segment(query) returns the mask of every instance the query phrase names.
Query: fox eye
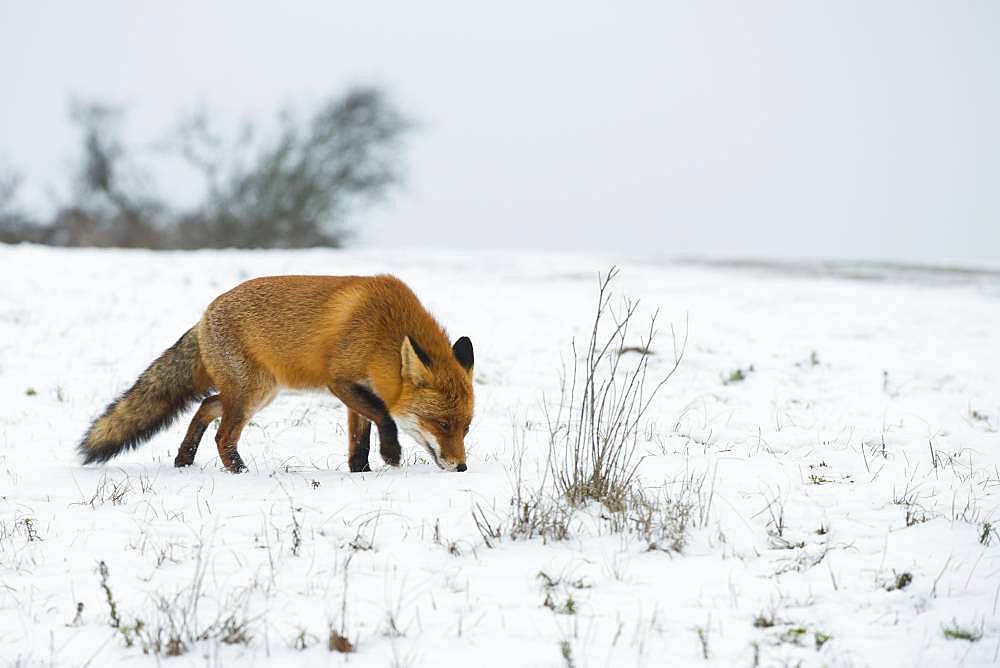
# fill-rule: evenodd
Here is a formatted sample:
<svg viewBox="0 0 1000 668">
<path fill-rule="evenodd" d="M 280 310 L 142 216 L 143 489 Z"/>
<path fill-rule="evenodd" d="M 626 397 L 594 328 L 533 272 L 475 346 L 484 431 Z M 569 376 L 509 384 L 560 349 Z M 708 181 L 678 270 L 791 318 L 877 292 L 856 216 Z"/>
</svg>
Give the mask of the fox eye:
<svg viewBox="0 0 1000 668">
<path fill-rule="evenodd" d="M 442 431 L 446 432 L 450 431 L 450 425 L 449 421 L 445 420 L 443 420 L 438 423 Z"/>
<path fill-rule="evenodd" d="M 466 425 L 464 428 L 464 434 L 468 434 L 470 427 L 470 425 Z"/>
</svg>

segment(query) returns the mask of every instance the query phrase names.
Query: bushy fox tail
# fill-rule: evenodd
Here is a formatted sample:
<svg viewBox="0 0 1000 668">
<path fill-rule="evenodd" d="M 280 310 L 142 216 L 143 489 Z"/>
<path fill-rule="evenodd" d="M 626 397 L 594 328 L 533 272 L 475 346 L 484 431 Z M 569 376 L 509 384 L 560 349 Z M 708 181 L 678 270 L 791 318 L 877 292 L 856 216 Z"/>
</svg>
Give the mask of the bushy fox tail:
<svg viewBox="0 0 1000 668">
<path fill-rule="evenodd" d="M 103 414 L 94 421 L 77 448 L 84 463 L 104 462 L 118 455 L 124 450 L 134 448 L 171 424 L 178 415 L 193 402 L 205 396 L 211 388 L 211 382 L 202 364 L 197 333 L 193 327 L 150 365 L 139 377 L 132 387 L 107 406 Z"/>
</svg>

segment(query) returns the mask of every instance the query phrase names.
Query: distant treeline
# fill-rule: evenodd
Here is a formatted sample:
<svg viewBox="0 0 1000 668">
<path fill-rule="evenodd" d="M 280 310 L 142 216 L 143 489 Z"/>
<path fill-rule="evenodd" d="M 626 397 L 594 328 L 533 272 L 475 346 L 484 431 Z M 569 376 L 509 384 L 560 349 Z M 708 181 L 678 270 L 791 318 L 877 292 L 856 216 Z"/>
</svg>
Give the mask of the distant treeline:
<svg viewBox="0 0 1000 668">
<path fill-rule="evenodd" d="M 0 174 L 0 243 L 30 242 L 61 246 L 127 247 L 160 249 L 340 247 L 351 234 L 348 217 L 354 207 L 378 200 L 400 179 L 402 138 L 412 126 L 377 89 L 363 88 L 350 91 L 321 105 L 312 115 L 303 120 L 288 112 L 278 115 L 275 127 L 262 134 L 248 122 L 238 137 L 228 139 L 214 129 L 204 112 L 183 119 L 161 148 L 192 166 L 204 181 L 202 201 L 188 208 L 173 207 L 161 193 L 153 192 L 140 176 L 141 169 L 120 138 L 121 110 L 98 104 L 73 104 L 72 119 L 81 132 L 81 158 L 72 179 L 71 195 L 57 205 L 51 219 L 39 220 L 17 204 L 19 177 L 11 170 Z"/>
</svg>

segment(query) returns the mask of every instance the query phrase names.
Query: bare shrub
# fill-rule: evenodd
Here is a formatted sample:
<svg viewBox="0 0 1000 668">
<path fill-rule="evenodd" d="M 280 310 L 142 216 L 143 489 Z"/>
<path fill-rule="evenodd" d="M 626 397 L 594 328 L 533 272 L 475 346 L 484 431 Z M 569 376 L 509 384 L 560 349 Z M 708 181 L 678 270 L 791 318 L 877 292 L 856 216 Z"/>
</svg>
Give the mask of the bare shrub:
<svg viewBox="0 0 1000 668">
<path fill-rule="evenodd" d="M 160 656 L 178 656 L 187 653 L 199 642 L 213 640 L 226 644 L 249 644 L 254 636 L 257 618 L 247 616 L 245 612 L 251 590 L 236 590 L 228 592 L 224 599 L 216 602 L 214 617 L 204 611 L 213 607 L 205 586 L 208 564 L 204 556 L 204 546 L 199 544 L 195 556 L 195 568 L 191 583 L 173 592 L 158 591 L 151 594 L 152 607 L 139 616 L 131 617 L 121 610 L 111 590 L 107 565 L 102 561 L 99 566 L 100 584 L 108 604 L 110 625 L 117 629 L 123 644 L 127 647 L 138 645 L 144 653 Z"/>
<path fill-rule="evenodd" d="M 110 478 L 106 472 L 100 477 L 93 493 L 88 500 L 80 489 L 81 499 L 78 505 L 88 505 L 95 509 L 100 505 L 109 504 L 115 506 L 125 505 L 130 494 L 134 492 L 131 478 L 127 473 L 120 479 Z M 140 475 L 140 483 L 144 493 L 152 490 L 151 484 L 147 476 Z"/>
<path fill-rule="evenodd" d="M 123 113 L 121 109 L 99 103 L 75 101 L 71 107 L 71 118 L 81 132 L 82 153 L 73 183 L 73 196 L 57 212 L 45 231 L 44 243 L 63 246 L 83 246 L 160 248 L 164 243 L 159 223 L 166 208 L 157 198 L 146 193 L 140 173 L 120 138 Z"/>
<path fill-rule="evenodd" d="M 655 550 L 680 553 L 686 547 L 689 529 L 694 526 L 706 527 L 714 493 L 714 479 L 706 489 L 707 473 L 697 474 L 688 474 L 654 492 L 646 491 L 634 484 L 625 499 L 622 509 L 605 516 L 612 531 L 618 533 L 633 533 L 644 541 L 648 550 Z"/>
<path fill-rule="evenodd" d="M 9 216 L 13 215 L 12 211 L 21 180 L 20 176 L 14 172 L 4 167 L 0 173 L 0 220 L 4 220 Z"/>
<path fill-rule="evenodd" d="M 24 571 L 37 564 L 37 557 L 36 544 L 44 541 L 44 537 L 39 532 L 36 518 L 25 515 L 16 514 L 8 520 L 0 519 L 0 570 L 7 570 L 11 572 L 19 572 Z"/>
<path fill-rule="evenodd" d="M 487 547 L 493 548 L 505 535 L 513 540 L 566 540 L 572 532 L 574 513 L 589 502 L 598 502 L 603 509 L 598 518 L 609 531 L 640 536 L 649 549 L 680 552 L 686 543 L 689 526 L 706 526 L 715 482 L 705 489 L 706 474 L 689 474 L 654 493 L 645 489 L 637 478 L 639 429 L 656 395 L 676 371 L 682 359 L 688 336 L 679 344 L 673 335 L 673 359 L 668 369 L 654 380 L 650 378 L 651 343 L 656 333 L 656 316 L 652 316 L 639 345 L 628 345 L 639 303 L 626 298 L 619 309 L 613 306 L 610 285 L 619 272 L 614 268 L 599 278 L 597 306 L 584 355 L 580 358 L 575 342 L 571 345 L 574 363 L 571 373 L 562 370 L 560 400 L 554 412 L 545 406 L 548 452 L 539 480 L 531 483 L 524 473 L 525 427 L 513 433 L 514 451 L 509 473 L 512 493 L 509 512 L 504 518 L 490 518 L 480 504 L 472 512 L 474 521 Z M 640 353 L 633 365 L 626 364 L 630 353 Z"/>
<path fill-rule="evenodd" d="M 548 489 L 548 466 L 545 470 L 540 481 L 533 485 L 529 485 L 524 476 L 524 432 L 520 436 L 520 442 L 515 431 L 514 438 L 515 445 L 511 468 L 512 484 L 511 512 L 509 518 L 508 535 L 513 540 L 529 540 L 539 536 L 546 542 L 550 540 L 565 540 L 569 535 L 569 522 L 573 511 L 566 504 L 563 498 L 553 496 Z"/>
<path fill-rule="evenodd" d="M 674 335 L 673 364 L 664 374 L 650 381 L 648 377 L 651 354 L 640 355 L 630 367 L 624 352 L 631 347 L 649 351 L 656 332 L 656 314 L 652 315 L 638 347 L 626 344 L 635 324 L 638 301 L 623 299 L 620 308 L 614 305 L 610 285 L 619 273 L 614 267 L 599 280 L 598 300 L 590 335 L 581 359 L 575 340 L 572 345 L 573 365 L 568 377 L 564 369 L 561 381 L 560 401 L 554 414 L 546 408 L 546 418 L 549 435 L 549 463 L 556 488 L 574 507 L 591 500 L 599 502 L 613 512 L 625 509 L 640 460 L 636 456 L 640 426 L 655 396 L 673 375 L 682 360 L 687 340 L 687 332 L 679 348 Z"/>
<path fill-rule="evenodd" d="M 243 134 L 230 140 L 215 130 L 203 112 L 181 122 L 165 147 L 167 153 L 177 153 L 204 178 L 203 199 L 194 207 L 182 208 L 156 192 L 135 154 L 147 165 L 151 156 L 126 146 L 121 133 L 124 111 L 116 107 L 93 102 L 73 102 L 70 119 L 80 130 L 81 154 L 68 194 L 49 221 L 31 220 L 13 206 L 20 181 L 13 172 L 0 171 L 0 242 L 16 243 L 24 241 L 54 245 L 168 249 L 217 248 L 271 248 L 340 247 L 352 234 L 347 219 L 358 207 L 381 200 L 401 178 L 402 139 L 413 126 L 377 88 L 356 88 L 324 101 L 314 113 L 302 119 L 287 111 L 278 115 L 274 128 L 258 132 L 247 122 Z"/>
<path fill-rule="evenodd" d="M 17 197 L 21 182 L 21 176 L 0 163 L 0 243 L 14 243 L 22 241 L 34 242 L 39 240 L 34 236 L 38 228 L 25 218 L 25 216 L 17 206 Z"/>
<path fill-rule="evenodd" d="M 341 97 L 329 99 L 305 122 L 287 112 L 280 115 L 273 138 L 260 146 L 256 155 L 244 160 L 233 158 L 241 153 L 237 146 L 227 146 L 220 133 L 214 131 L 202 113 L 183 122 L 179 134 L 180 154 L 201 172 L 209 195 L 203 205 L 181 217 L 178 223 L 176 246 L 182 248 L 223 247 L 251 248 L 256 247 L 301 248 L 319 246 L 341 247 L 350 234 L 344 222 L 352 207 L 379 199 L 399 180 L 398 159 L 402 138 L 412 126 L 376 88 L 355 88 Z M 251 144 L 256 131 L 248 124 L 236 144 Z"/>
</svg>

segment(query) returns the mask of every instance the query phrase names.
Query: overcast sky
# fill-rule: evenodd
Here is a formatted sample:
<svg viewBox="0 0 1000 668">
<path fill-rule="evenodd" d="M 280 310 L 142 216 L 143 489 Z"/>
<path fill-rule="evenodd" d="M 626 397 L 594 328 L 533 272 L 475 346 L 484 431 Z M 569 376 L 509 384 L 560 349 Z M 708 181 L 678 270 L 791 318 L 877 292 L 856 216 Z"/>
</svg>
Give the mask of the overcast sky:
<svg viewBox="0 0 1000 668">
<path fill-rule="evenodd" d="M 0 2 L 0 155 L 27 178 L 26 202 L 36 204 L 64 185 L 77 147 L 67 113 L 71 97 L 120 103 L 127 111 L 127 136 L 136 143 L 164 136 L 180 114 L 204 107 L 233 128 L 242 117 L 265 119 L 284 104 L 307 110 L 320 99 L 353 83 L 379 83 L 422 128 L 409 144 L 407 185 L 387 206 L 359 216 L 363 245 L 610 250 L 665 257 L 680 256 L 879 259 L 1000 265 L 1000 2 L 893 0 L 854 2 L 515 2 L 323 3 L 179 2 Z M 158 187 L 191 197 L 189 181 L 176 173 L 155 174 Z"/>
</svg>

